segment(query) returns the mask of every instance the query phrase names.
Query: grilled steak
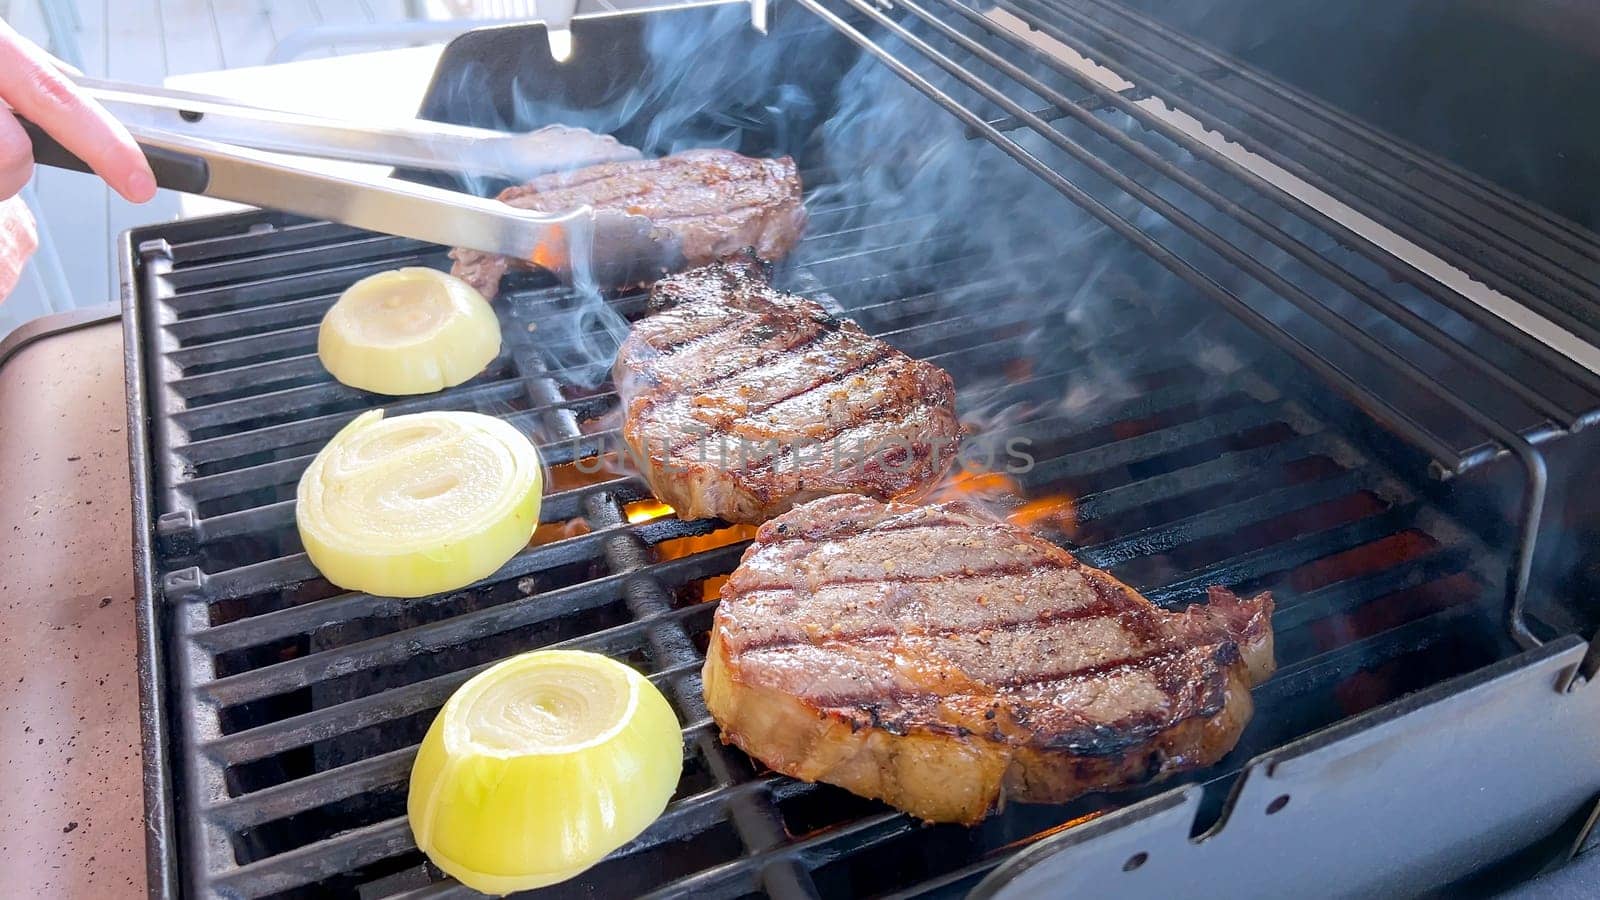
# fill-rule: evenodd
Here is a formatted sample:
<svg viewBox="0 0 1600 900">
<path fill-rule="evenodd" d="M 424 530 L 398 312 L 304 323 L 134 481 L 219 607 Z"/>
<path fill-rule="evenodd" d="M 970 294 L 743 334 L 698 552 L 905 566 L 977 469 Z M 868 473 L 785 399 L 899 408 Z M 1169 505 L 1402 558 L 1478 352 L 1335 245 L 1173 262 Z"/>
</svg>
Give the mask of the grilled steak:
<svg viewBox="0 0 1600 900">
<path fill-rule="evenodd" d="M 1271 595 L 1245 601 L 1220 588 L 1179 614 L 1162 610 L 1103 571 L 1084 566 L 1059 547 L 962 503 L 914 506 L 840 495 L 811 502 L 763 525 L 720 595 L 703 674 L 705 701 L 727 740 L 783 773 L 881 799 L 926 820 L 975 823 L 1005 799 L 1057 803 L 1092 790 L 1117 788 L 1214 762 L 1233 747 L 1252 712 L 1249 687 L 1272 673 Z"/>
<path fill-rule="evenodd" d="M 653 288 L 651 304 L 662 311 L 638 321 L 620 349 L 613 371 L 625 412 L 623 435 L 657 495 L 685 518 L 717 516 L 731 522 L 759 523 L 803 501 L 830 494 L 858 493 L 886 499 L 916 495 L 937 480 L 955 457 L 959 435 L 952 380 L 941 368 L 919 361 L 864 333 L 853 321 L 832 315 L 814 301 L 770 288 L 758 263 L 747 260 L 715 264 L 663 279 Z"/>
<path fill-rule="evenodd" d="M 500 192 L 498 200 L 520 208 L 549 212 L 563 212 L 585 204 L 645 216 L 678 237 L 687 266 L 701 265 L 749 248 L 762 258 L 773 262 L 787 253 L 798 241 L 806 221 L 800 181 L 792 158 L 758 159 L 719 149 L 698 149 L 663 158 L 608 163 L 542 176 Z M 512 268 L 532 268 L 529 262 L 458 247 L 451 251 L 452 273 L 476 287 L 485 297 L 494 298 L 505 273 Z"/>
</svg>

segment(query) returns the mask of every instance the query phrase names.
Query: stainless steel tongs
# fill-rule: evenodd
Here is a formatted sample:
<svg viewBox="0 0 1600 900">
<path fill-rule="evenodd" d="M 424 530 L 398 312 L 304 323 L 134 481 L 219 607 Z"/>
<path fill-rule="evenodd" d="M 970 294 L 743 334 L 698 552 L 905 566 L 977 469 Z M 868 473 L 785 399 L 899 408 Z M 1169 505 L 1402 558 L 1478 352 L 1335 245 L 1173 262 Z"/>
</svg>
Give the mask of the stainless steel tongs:
<svg viewBox="0 0 1600 900">
<path fill-rule="evenodd" d="M 570 283 L 579 272 L 590 273 L 602 283 L 622 283 L 676 264 L 679 251 L 671 233 L 640 216 L 585 206 L 555 214 L 523 210 L 493 200 L 380 175 L 320 169 L 306 157 L 518 179 L 599 163 L 640 158 L 638 150 L 587 130 L 555 125 L 521 135 L 421 121 L 372 126 L 236 103 L 227 99 L 73 76 L 76 82 L 120 119 L 145 151 L 161 187 L 322 218 L 367 229 L 514 257 L 534 263 Z M 85 171 L 87 165 L 31 123 L 23 123 L 32 137 L 36 162 Z"/>
</svg>

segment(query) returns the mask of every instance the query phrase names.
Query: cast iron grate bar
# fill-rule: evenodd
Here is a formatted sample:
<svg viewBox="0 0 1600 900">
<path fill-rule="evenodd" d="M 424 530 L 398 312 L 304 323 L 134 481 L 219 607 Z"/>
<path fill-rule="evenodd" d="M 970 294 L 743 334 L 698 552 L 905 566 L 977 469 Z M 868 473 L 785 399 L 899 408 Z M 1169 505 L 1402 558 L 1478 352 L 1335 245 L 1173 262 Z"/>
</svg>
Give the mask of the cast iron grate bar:
<svg viewBox="0 0 1600 900">
<path fill-rule="evenodd" d="M 1111 568 L 1140 556 L 1161 552 L 1198 539 L 1223 535 L 1238 530 L 1240 526 L 1249 525 L 1374 487 L 1380 478 L 1372 468 L 1345 471 L 1328 479 L 1282 488 L 1234 503 L 1215 507 L 1174 522 L 1135 531 L 1101 543 L 1075 549 L 1074 554 L 1087 563 L 1098 568 Z"/>
<path fill-rule="evenodd" d="M 321 265 L 314 267 L 325 268 L 339 264 L 361 264 L 387 259 L 391 265 L 409 264 L 406 260 L 422 262 L 442 259 L 442 252 L 433 245 L 409 239 L 371 234 L 350 229 L 351 240 L 333 244 L 319 242 L 310 246 Z M 171 285 L 180 291 L 203 288 L 211 285 L 273 277 L 281 274 L 305 256 L 293 249 L 249 256 L 239 260 L 185 266 L 175 269 L 169 277 Z M 202 305 L 185 305 L 191 309 L 207 308 Z"/>
<path fill-rule="evenodd" d="M 487 663 L 344 702 L 218 737 L 203 745 L 202 750 L 229 766 L 259 760 L 316 742 L 440 706 L 458 686 L 493 663 Z M 580 649 L 604 653 L 620 653 L 637 646 L 642 636 L 639 623 L 629 623 L 569 640 L 546 645 L 549 649 Z M 662 621 L 702 615 L 709 619 L 708 611 L 690 609 L 667 615 Z M 731 569 L 732 563 L 724 561 L 722 572 Z"/>
<path fill-rule="evenodd" d="M 1203 463 L 1080 497 L 1074 502 L 1074 515 L 1079 522 L 1088 522 L 1140 507 L 1164 498 L 1183 495 L 1238 481 L 1270 467 L 1296 460 L 1338 452 L 1337 443 L 1323 430 L 1303 434 L 1291 439 L 1247 450 L 1227 452 Z"/>
</svg>

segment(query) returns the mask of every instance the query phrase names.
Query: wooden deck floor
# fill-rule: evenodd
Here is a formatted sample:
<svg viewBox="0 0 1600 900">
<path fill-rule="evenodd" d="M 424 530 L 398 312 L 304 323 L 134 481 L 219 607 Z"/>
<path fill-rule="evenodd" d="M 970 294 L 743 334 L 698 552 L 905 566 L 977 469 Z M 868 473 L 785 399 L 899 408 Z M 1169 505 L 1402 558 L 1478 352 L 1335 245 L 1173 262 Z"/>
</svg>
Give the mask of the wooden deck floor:
<svg viewBox="0 0 1600 900">
<path fill-rule="evenodd" d="M 417 18 L 448 18 L 460 11 L 482 17 L 511 14 L 533 3 L 478 0 L 468 3 L 440 0 L 75 0 L 78 26 L 70 32 L 85 74 L 157 86 L 172 75 L 263 65 L 279 41 L 308 27 L 394 22 Z M 54 248 L 59 268 L 37 260 L 33 266 L 41 272 L 60 272 L 54 291 L 48 288 L 48 276 L 30 277 L 0 307 L 0 337 L 22 322 L 52 311 L 115 301 L 117 286 L 113 248 L 117 234 L 130 227 L 174 218 L 178 213 L 178 196 L 163 192 L 149 204 L 136 206 L 123 201 L 90 176 L 42 168 L 35 175 L 30 199 Z M 49 34 L 41 0 L 0 0 L 0 15 L 27 37 L 48 47 Z M 326 53 L 375 49 L 331 47 Z M 585 5 L 611 6 L 603 0 L 586 0 Z"/>
</svg>

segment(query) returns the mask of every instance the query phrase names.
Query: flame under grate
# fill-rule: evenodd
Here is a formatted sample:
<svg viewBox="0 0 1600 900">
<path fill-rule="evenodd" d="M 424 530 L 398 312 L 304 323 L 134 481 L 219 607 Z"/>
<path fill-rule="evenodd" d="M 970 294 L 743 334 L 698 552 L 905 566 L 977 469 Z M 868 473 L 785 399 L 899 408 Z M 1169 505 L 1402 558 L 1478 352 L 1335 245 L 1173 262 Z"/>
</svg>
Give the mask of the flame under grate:
<svg viewBox="0 0 1600 900">
<path fill-rule="evenodd" d="M 392 412 L 466 408 L 505 417 L 534 436 L 553 471 L 536 539 L 487 584 L 414 602 L 343 593 L 319 578 L 299 550 L 291 510 L 294 484 L 310 457 L 348 418 L 382 400 L 331 382 L 314 358 L 316 322 L 343 287 L 382 268 L 448 263 L 436 247 L 263 213 L 166 227 L 164 244 L 144 244 L 141 307 L 156 346 L 150 351 L 159 582 L 171 615 L 162 638 L 176 667 L 168 701 L 180 721 L 180 844 L 195 888 L 238 896 L 444 894 L 456 892 L 413 848 L 404 815 L 405 784 L 416 742 L 451 691 L 493 661 L 523 650 L 560 645 L 606 652 L 644 670 L 671 700 L 686 731 L 685 777 L 664 817 L 627 848 L 551 896 L 826 896 L 966 888 L 1021 846 L 1162 788 L 1050 806 L 1013 805 L 976 828 L 924 827 L 877 803 L 773 774 L 720 741 L 700 699 L 699 671 L 718 584 L 737 562 L 751 531 L 672 517 L 617 457 L 615 397 L 608 386 L 572 383 L 560 343 L 564 291 L 528 283 L 504 303 L 506 353 L 474 381 L 443 393 L 386 404 Z M 1257 714 L 1234 754 L 1195 777 L 1217 807 L 1233 776 L 1252 755 L 1509 652 L 1497 624 L 1495 566 L 1479 571 L 1483 550 L 1393 473 L 1294 400 L 1248 362 L 1222 370 L 1191 352 L 1198 343 L 1149 341 L 1157 309 L 1137 295 L 1113 301 L 1117 326 L 1086 343 L 1070 321 L 1039 322 L 979 303 L 993 274 L 952 257 L 891 278 L 871 277 L 874 247 L 894 247 L 897 229 L 851 235 L 849 258 L 827 255 L 849 216 L 817 207 L 795 283 L 832 296 L 868 330 L 949 370 L 962 390 L 958 408 L 985 411 L 975 442 L 1026 437 L 1036 462 L 1024 473 L 957 476 L 940 489 L 989 501 L 1166 604 L 1189 603 L 1212 584 L 1278 592 L 1279 675 L 1256 691 Z M 1122 389 L 1063 406 L 1077 384 L 1100 377 L 1113 359 Z M 622 297 L 613 308 L 637 316 L 640 299 Z"/>
</svg>

